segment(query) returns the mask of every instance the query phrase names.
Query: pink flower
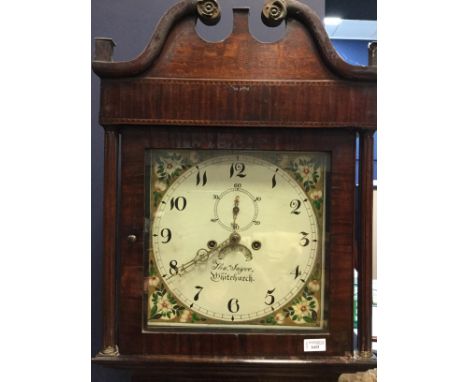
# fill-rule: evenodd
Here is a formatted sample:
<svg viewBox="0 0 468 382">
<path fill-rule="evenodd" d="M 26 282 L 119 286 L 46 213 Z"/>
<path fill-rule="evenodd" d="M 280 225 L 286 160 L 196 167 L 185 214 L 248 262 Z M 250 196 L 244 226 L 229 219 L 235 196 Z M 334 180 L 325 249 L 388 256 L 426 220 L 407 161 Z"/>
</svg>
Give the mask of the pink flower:
<svg viewBox="0 0 468 382">
<path fill-rule="evenodd" d="M 167 187 L 166 183 L 159 180 L 154 183 L 154 190 L 157 192 L 161 193 L 165 191 Z"/>
<path fill-rule="evenodd" d="M 308 284 L 308 289 L 312 292 L 316 292 L 320 290 L 320 283 L 316 280 L 311 280 Z"/>
<path fill-rule="evenodd" d="M 167 297 L 167 295 L 164 295 L 159 298 L 156 304 L 158 312 L 163 313 L 161 319 L 168 320 L 171 318 L 173 305 L 172 304 Z"/>
<path fill-rule="evenodd" d="M 274 316 L 274 320 L 277 322 L 275 323 L 282 324 L 285 318 L 285 315 L 281 312 L 277 312 Z"/>
<path fill-rule="evenodd" d="M 191 322 L 192 318 L 192 314 L 191 311 L 187 310 L 184 310 L 180 317 L 180 322 L 184 322 L 183 323 L 187 322 Z"/>
<path fill-rule="evenodd" d="M 154 276 L 149 276 L 144 279 L 144 290 L 147 292 L 150 286 L 151 287 L 157 287 L 158 283 L 159 285 L 160 280 L 158 277 Z"/>
<path fill-rule="evenodd" d="M 322 193 L 323 192 L 319 190 L 316 190 L 312 191 L 309 195 L 312 200 L 317 200 L 321 199 L 323 195 Z"/>
</svg>

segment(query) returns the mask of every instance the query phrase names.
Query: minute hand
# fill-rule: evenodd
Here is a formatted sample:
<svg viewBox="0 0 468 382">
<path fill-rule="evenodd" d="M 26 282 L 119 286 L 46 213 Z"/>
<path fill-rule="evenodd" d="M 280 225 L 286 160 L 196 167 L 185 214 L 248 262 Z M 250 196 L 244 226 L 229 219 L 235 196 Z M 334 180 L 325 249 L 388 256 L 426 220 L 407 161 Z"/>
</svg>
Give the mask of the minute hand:
<svg viewBox="0 0 468 382">
<path fill-rule="evenodd" d="M 231 240 L 232 239 L 228 238 L 214 248 L 209 251 L 203 248 L 199 249 L 196 254 L 194 258 L 187 262 L 181 265 L 178 269 L 177 273 L 171 274 L 169 277 L 165 278 L 166 281 L 177 275 L 181 276 L 187 272 L 189 268 L 197 264 L 204 263 L 214 254 L 217 253 L 226 247 L 230 245 Z"/>
</svg>

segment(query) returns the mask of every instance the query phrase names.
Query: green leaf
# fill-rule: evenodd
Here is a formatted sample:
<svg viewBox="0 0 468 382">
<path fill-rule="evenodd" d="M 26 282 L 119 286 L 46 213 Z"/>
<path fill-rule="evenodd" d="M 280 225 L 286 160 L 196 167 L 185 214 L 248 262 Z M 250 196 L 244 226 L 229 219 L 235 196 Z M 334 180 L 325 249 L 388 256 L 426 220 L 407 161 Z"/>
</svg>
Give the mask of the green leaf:
<svg viewBox="0 0 468 382">
<path fill-rule="evenodd" d="M 175 310 L 176 315 L 179 316 L 180 316 L 181 312 L 182 312 L 186 309 L 184 307 L 177 305 L 176 304 L 173 308 L 173 310 Z"/>
<path fill-rule="evenodd" d="M 269 315 L 271 316 L 267 316 L 265 320 L 266 323 L 269 324 L 276 324 L 276 321 L 273 315 Z"/>
<path fill-rule="evenodd" d="M 164 286 L 160 285 L 162 286 L 156 291 L 159 296 L 163 297 L 166 293 L 166 288 L 165 290 Z"/>
<path fill-rule="evenodd" d="M 304 315 L 303 320 L 308 323 L 312 323 L 313 321 L 311 317 L 305 316 Z"/>
<path fill-rule="evenodd" d="M 164 167 L 162 163 L 158 164 L 157 172 L 160 178 L 165 178 L 166 176 L 165 172 L 164 171 Z"/>
<path fill-rule="evenodd" d="M 159 193 L 155 191 L 154 193 L 153 191 L 153 197 L 154 207 L 158 207 L 157 206 L 158 201 Z"/>
<path fill-rule="evenodd" d="M 149 276 L 155 276 L 156 274 L 156 270 L 152 261 L 150 261 L 149 266 Z"/>
<path fill-rule="evenodd" d="M 157 306 L 153 306 L 151 309 L 150 314 L 150 319 L 155 318 L 155 316 L 157 313 Z"/>
<path fill-rule="evenodd" d="M 317 199 L 319 200 L 315 200 L 313 201 L 313 205 L 318 211 L 321 207 L 321 199 Z"/>
</svg>

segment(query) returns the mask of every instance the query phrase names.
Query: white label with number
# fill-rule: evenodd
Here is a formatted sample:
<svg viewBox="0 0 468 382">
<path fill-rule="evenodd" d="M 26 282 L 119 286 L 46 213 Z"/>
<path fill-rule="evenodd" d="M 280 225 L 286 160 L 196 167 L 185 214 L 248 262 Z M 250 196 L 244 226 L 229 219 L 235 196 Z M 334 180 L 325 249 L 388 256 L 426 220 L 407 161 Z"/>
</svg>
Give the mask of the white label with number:
<svg viewBox="0 0 468 382">
<path fill-rule="evenodd" d="M 311 352 L 326 351 L 326 339 L 322 338 L 324 339 L 305 339 L 304 342 L 304 352 Z"/>
</svg>

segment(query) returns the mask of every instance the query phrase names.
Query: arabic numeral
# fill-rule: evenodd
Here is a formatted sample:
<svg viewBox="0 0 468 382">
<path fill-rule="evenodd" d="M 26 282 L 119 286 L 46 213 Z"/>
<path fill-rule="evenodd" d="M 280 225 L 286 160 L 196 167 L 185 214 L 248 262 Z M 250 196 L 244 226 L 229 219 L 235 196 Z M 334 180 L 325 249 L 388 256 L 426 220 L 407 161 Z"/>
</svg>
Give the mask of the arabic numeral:
<svg viewBox="0 0 468 382">
<path fill-rule="evenodd" d="M 300 200 L 296 199 L 294 199 L 290 202 L 290 206 L 292 209 L 291 214 L 299 215 L 300 213 L 300 211 L 298 211 L 301 206 L 301 204 Z"/>
<path fill-rule="evenodd" d="M 230 299 L 227 305 L 228 309 L 231 313 L 236 313 L 238 312 L 240 308 L 239 304 L 239 300 L 237 298 L 233 298 L 231 299 Z"/>
<path fill-rule="evenodd" d="M 305 232 L 301 232 L 299 233 L 303 236 L 302 237 L 300 240 L 300 245 L 305 247 L 305 246 L 309 245 L 310 241 L 310 240 L 306 237 L 310 234 Z"/>
<path fill-rule="evenodd" d="M 205 170 L 202 174 L 198 166 L 196 166 L 197 170 L 196 181 L 196 186 L 200 185 L 201 183 L 201 186 L 205 186 L 207 182 L 207 177 L 206 172 Z"/>
<path fill-rule="evenodd" d="M 276 178 L 276 173 L 277 173 L 279 169 L 277 168 L 275 171 L 275 172 L 272 178 L 272 188 L 274 188 L 275 187 L 277 183 Z"/>
<path fill-rule="evenodd" d="M 232 178 L 234 176 L 240 177 L 242 178 L 246 176 L 245 172 L 244 174 L 245 168 L 245 164 L 241 162 L 235 162 L 231 164 L 230 171 L 230 178 Z"/>
<path fill-rule="evenodd" d="M 268 305 L 272 305 L 274 303 L 275 299 L 276 298 L 272 295 L 276 288 L 275 288 L 271 290 L 267 290 L 267 293 L 265 297 L 265 304 Z"/>
<path fill-rule="evenodd" d="M 160 233 L 163 238 L 167 240 L 163 241 L 161 242 L 165 244 L 167 243 L 171 240 L 172 236 L 172 233 L 170 229 L 166 228 L 163 228 Z"/>
<path fill-rule="evenodd" d="M 300 269 L 299 265 L 297 265 L 294 272 L 294 279 L 297 279 L 302 273 Z"/>
<path fill-rule="evenodd" d="M 196 289 L 198 289 L 198 291 L 195 295 L 193 299 L 195 300 L 193 301 L 198 301 L 199 297 L 200 294 L 203 289 L 203 287 L 201 286 L 195 286 Z"/>
<path fill-rule="evenodd" d="M 186 207 L 187 205 L 187 201 L 185 197 L 179 196 L 180 197 L 171 198 L 170 203 L 170 210 L 174 209 L 174 208 L 179 211 L 183 211 Z"/>
<path fill-rule="evenodd" d="M 177 261 L 175 260 L 171 260 L 169 263 L 169 267 L 170 267 L 169 271 L 171 275 L 177 275 L 179 271 L 177 265 Z"/>
</svg>

